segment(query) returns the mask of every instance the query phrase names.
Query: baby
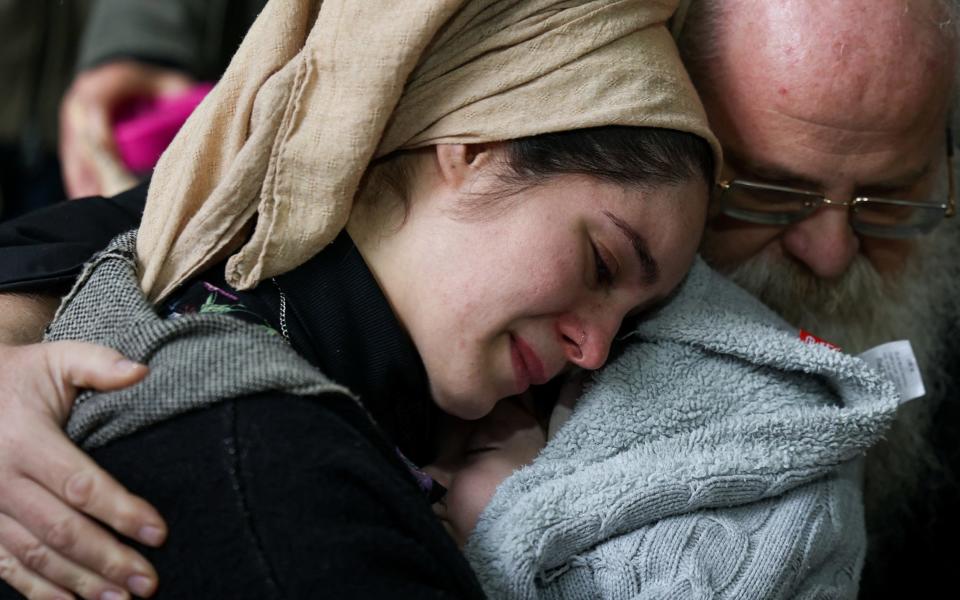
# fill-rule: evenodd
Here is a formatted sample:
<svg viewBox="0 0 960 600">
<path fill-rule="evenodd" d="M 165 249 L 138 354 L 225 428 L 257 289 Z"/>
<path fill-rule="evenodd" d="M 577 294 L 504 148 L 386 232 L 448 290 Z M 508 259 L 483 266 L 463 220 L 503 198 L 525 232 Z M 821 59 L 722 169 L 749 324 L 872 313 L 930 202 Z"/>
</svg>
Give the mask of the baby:
<svg viewBox="0 0 960 600">
<path fill-rule="evenodd" d="M 530 393 L 501 400 L 485 418 L 470 422 L 447 416 L 440 428 L 436 461 L 422 470 L 447 491 L 433 504 L 433 509 L 457 544 L 462 547 L 475 527 L 480 515 L 491 499 L 500 483 L 520 468 L 532 462 L 570 413 L 582 387 L 583 373 L 575 373 L 566 379 L 557 393 L 542 392 L 536 397 Z"/>
</svg>

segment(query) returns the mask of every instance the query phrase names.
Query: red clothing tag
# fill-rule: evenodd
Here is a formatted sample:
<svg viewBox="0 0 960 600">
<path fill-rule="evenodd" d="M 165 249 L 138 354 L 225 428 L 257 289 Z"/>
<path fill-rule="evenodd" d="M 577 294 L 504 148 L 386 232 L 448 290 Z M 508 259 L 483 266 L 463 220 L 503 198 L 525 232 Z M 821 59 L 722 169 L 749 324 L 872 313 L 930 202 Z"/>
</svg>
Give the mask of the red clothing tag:
<svg viewBox="0 0 960 600">
<path fill-rule="evenodd" d="M 817 344 L 825 346 L 833 350 L 840 351 L 841 349 L 838 345 L 828 342 L 820 338 L 805 330 L 801 329 L 799 333 L 800 340 L 805 343 L 812 344 Z"/>
</svg>

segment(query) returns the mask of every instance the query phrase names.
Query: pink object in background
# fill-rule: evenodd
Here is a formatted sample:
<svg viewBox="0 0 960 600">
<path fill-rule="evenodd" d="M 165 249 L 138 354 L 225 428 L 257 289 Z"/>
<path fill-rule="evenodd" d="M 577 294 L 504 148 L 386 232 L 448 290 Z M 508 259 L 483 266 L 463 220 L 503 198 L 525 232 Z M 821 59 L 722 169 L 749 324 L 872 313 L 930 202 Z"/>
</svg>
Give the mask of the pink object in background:
<svg viewBox="0 0 960 600">
<path fill-rule="evenodd" d="M 180 95 L 139 100 L 133 102 L 123 108 L 116 117 L 113 125 L 115 142 L 120 156 L 125 166 L 133 172 L 139 174 L 147 173 L 153 169 L 161 155 L 189 116 L 214 86 L 210 83 L 201 83 Z"/>
</svg>

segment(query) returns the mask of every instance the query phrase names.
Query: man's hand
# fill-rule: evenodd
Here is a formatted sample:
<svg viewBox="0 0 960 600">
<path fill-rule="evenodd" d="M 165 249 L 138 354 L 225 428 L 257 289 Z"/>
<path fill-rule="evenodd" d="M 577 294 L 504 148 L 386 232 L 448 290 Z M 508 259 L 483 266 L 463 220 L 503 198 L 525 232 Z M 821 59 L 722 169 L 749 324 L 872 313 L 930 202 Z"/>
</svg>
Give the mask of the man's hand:
<svg viewBox="0 0 960 600">
<path fill-rule="evenodd" d="M 65 96 L 60 109 L 60 153 L 67 196 L 73 198 L 97 195 L 111 196 L 133 186 L 137 179 L 122 165 L 113 139 L 112 120 L 118 108 L 131 100 L 179 94 L 188 91 L 195 83 L 193 79 L 178 71 L 156 67 L 133 61 L 126 60 L 108 63 L 79 73 Z"/>
<path fill-rule="evenodd" d="M 77 342 L 58 342 L 23 346 L 0 345 L 0 537 L 0 577 L 25 596 L 36 599 L 71 598 L 71 591 L 89 599 L 118 600 L 129 598 L 128 590 L 139 596 L 151 596 L 157 585 L 157 573 L 142 556 L 117 541 L 93 518 L 120 533 L 155 547 L 164 541 L 167 526 L 156 510 L 143 500 L 129 493 L 68 439 L 62 429 L 78 389 L 114 390 L 132 385 L 147 375 L 147 367 L 133 363 L 111 349 Z"/>
</svg>

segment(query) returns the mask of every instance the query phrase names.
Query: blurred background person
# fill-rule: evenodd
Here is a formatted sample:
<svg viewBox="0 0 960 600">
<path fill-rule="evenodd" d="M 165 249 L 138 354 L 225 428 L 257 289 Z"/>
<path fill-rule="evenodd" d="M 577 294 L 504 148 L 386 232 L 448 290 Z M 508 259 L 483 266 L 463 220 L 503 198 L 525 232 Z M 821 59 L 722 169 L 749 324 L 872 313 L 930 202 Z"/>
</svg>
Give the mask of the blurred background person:
<svg viewBox="0 0 960 600">
<path fill-rule="evenodd" d="M 0 221 L 67 198 L 115 194 L 134 185 L 153 165 L 131 164 L 129 152 L 122 155 L 116 141 L 118 118 L 143 117 L 151 111 L 164 110 L 160 146 L 152 139 L 155 159 L 189 113 L 180 102 L 177 114 L 170 116 L 168 105 L 156 101 L 188 97 L 189 109 L 199 103 L 198 83 L 216 81 L 266 0 L 104 0 L 40 1 L 0 0 L 0 77 L 7 91 L 0 103 Z"/>
<path fill-rule="evenodd" d="M 201 82 L 212 82 L 219 78 L 250 25 L 266 3 L 262 0 L 97 0 L 91 10 L 86 33 L 81 44 L 77 75 L 62 103 L 60 153 L 67 196 L 73 198 L 97 195 L 112 195 L 130 187 L 152 164 L 143 165 L 138 174 L 127 153 L 122 156 L 115 140 L 117 117 L 134 103 L 140 103 L 146 113 L 164 111 L 167 107 L 154 101 L 187 96 Z M 168 118 L 158 126 L 164 129 L 154 159 L 173 136 L 177 127 L 170 128 Z M 172 117 L 178 126 L 186 118 L 187 110 Z M 192 95 L 191 109 L 202 97 L 202 93 Z M 147 125 L 153 135 L 157 126 Z M 156 139 L 147 142 L 156 147 Z"/>
</svg>

